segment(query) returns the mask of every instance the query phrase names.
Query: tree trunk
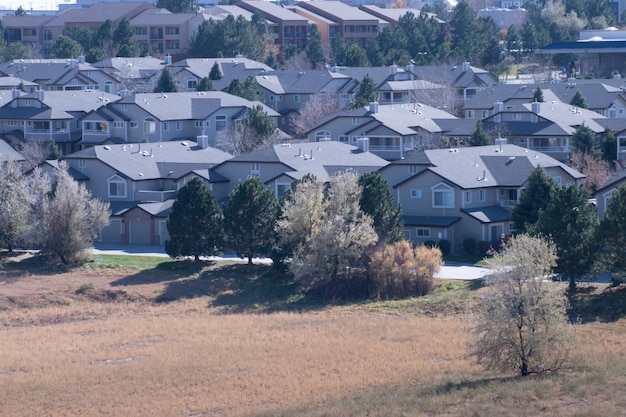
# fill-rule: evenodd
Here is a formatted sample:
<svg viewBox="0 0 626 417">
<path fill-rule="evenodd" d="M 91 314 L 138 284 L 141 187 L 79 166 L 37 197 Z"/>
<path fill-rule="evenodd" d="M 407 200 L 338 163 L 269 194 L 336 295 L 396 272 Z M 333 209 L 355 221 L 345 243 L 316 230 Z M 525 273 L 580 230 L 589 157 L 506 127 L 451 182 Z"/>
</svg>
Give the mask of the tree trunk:
<svg viewBox="0 0 626 417">
<path fill-rule="evenodd" d="M 522 363 L 521 372 L 521 376 L 528 376 L 528 365 L 526 361 L 523 361 Z"/>
<path fill-rule="evenodd" d="M 194 262 L 199 262 L 200 260 L 200 259 L 199 255 L 195 254 L 197 255 L 194 255 Z"/>
<path fill-rule="evenodd" d="M 248 258 L 247 266 L 248 265 L 253 265 L 252 256 L 253 255 L 249 255 Z"/>
</svg>

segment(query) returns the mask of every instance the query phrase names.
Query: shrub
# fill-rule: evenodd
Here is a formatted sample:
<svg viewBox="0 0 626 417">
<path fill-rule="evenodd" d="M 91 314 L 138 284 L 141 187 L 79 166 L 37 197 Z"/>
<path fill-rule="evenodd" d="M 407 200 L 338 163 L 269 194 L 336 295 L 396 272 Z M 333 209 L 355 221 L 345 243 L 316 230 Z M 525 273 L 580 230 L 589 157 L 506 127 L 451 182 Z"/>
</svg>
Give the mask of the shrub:
<svg viewBox="0 0 626 417">
<path fill-rule="evenodd" d="M 451 244 L 449 240 L 443 239 L 439 241 L 437 245 L 441 251 L 441 252 L 443 255 L 447 255 L 450 253 L 451 249 Z"/>
<path fill-rule="evenodd" d="M 472 238 L 468 238 L 463 241 L 463 248 L 465 252 L 469 254 L 473 254 L 475 252 L 477 245 L 477 241 Z"/>
<path fill-rule="evenodd" d="M 436 242 L 431 240 L 428 240 L 424 242 L 423 245 L 429 248 L 432 248 L 437 246 L 437 244 Z"/>
<path fill-rule="evenodd" d="M 482 241 L 478 242 L 478 249 L 480 254 L 484 256 L 486 256 L 491 250 L 492 249 L 491 242 L 487 241 Z"/>
<path fill-rule="evenodd" d="M 413 249 L 410 243 L 404 240 L 380 249 L 372 255 L 369 265 L 370 287 L 370 295 L 376 298 L 393 299 L 411 296 L 420 296 L 429 293 L 434 287 L 434 275 L 439 269 L 442 262 L 441 251 L 437 247 L 431 248 L 421 245 Z"/>
<path fill-rule="evenodd" d="M 94 285 L 90 282 L 86 283 L 81 284 L 75 292 L 77 293 L 75 294 L 83 294 L 93 289 L 94 287 Z"/>
</svg>

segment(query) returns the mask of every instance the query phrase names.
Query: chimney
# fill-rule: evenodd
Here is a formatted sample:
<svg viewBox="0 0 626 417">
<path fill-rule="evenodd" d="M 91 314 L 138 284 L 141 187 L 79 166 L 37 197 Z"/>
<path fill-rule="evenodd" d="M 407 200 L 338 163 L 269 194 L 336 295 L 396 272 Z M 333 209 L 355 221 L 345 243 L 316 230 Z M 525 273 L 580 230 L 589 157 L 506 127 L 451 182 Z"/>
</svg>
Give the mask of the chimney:
<svg viewBox="0 0 626 417">
<path fill-rule="evenodd" d="M 540 104 L 542 103 L 534 101 L 536 102 L 532 102 L 531 109 L 533 114 L 539 115 L 540 113 Z"/>
<path fill-rule="evenodd" d="M 358 138 L 357 143 L 358 149 L 362 151 L 363 152 L 369 152 L 369 138 L 365 137 L 360 137 L 362 138 Z"/>
<path fill-rule="evenodd" d="M 86 63 L 85 62 L 85 55 L 80 55 L 78 59 L 78 62 L 82 64 Z"/>
<path fill-rule="evenodd" d="M 470 63 L 466 61 L 467 62 L 463 62 L 462 67 L 463 72 L 466 72 L 470 70 Z"/>
<path fill-rule="evenodd" d="M 502 112 L 504 108 L 503 103 L 504 102 L 495 102 L 494 105 L 494 114 L 496 114 Z"/>
<path fill-rule="evenodd" d="M 22 92 L 18 89 L 13 89 L 12 92 L 12 99 L 15 99 L 20 97 L 21 93 Z"/>
<path fill-rule="evenodd" d="M 377 102 L 370 102 L 369 105 L 369 109 L 370 113 L 374 114 L 378 114 L 379 108 L 378 109 L 379 103 Z"/>
<path fill-rule="evenodd" d="M 35 95 L 37 100 L 42 101 L 44 100 L 44 90 L 39 89 L 35 91 Z"/>
<path fill-rule="evenodd" d="M 69 59 L 69 65 L 71 69 L 76 69 L 78 60 L 71 58 L 73 59 Z"/>
<path fill-rule="evenodd" d="M 172 59 L 171 55 L 168 54 L 166 57 L 165 62 L 166 65 L 171 65 L 172 63 Z"/>
<path fill-rule="evenodd" d="M 197 136 L 197 144 L 201 149 L 205 149 L 208 148 L 208 136 L 206 135 L 201 135 Z"/>
<path fill-rule="evenodd" d="M 394 75 L 397 74 L 398 66 L 396 64 L 392 64 L 390 67 L 390 74 Z"/>
</svg>

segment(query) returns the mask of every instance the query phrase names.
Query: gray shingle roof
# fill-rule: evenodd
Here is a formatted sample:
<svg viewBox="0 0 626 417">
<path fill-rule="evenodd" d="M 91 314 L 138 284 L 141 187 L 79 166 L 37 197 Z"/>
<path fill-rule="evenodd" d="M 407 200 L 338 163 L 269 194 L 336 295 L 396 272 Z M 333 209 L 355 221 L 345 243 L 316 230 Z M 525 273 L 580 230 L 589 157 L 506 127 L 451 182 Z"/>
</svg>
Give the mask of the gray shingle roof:
<svg viewBox="0 0 626 417">
<path fill-rule="evenodd" d="M 499 206 L 489 206 L 487 207 L 483 207 L 471 209 L 461 209 L 461 211 L 465 213 L 474 218 L 482 223 L 487 223 L 500 222 L 510 220 L 510 214 L 509 210 L 503 207 Z"/>
<path fill-rule="evenodd" d="M 21 154 L 11 147 L 8 143 L 1 139 L 0 140 L 0 162 L 8 162 L 10 161 L 17 162 L 25 160 L 25 159 Z"/>
<path fill-rule="evenodd" d="M 339 77 L 331 73 L 327 70 L 309 70 L 307 71 L 278 71 L 271 73 L 256 76 L 256 80 L 259 85 L 276 94 L 315 94 L 323 90 L 334 80 L 338 78 L 344 78 L 347 83 L 349 77 L 344 75 Z M 337 88 L 332 88 L 333 93 Z"/>
<path fill-rule="evenodd" d="M 185 142 L 177 141 L 159 143 L 112 145 L 96 146 L 73 153 L 64 157 L 64 159 L 97 159 L 108 165 L 124 176 L 137 181 L 164 178 L 179 178 L 187 173 L 183 171 L 189 172 L 202 168 L 210 168 L 232 157 L 232 155 L 214 148 L 201 149 L 193 142 Z"/>
<path fill-rule="evenodd" d="M 461 217 L 455 216 L 402 216 L 401 218 L 404 222 L 405 226 L 413 226 L 436 227 L 448 227 L 460 220 L 461 220 Z"/>
</svg>

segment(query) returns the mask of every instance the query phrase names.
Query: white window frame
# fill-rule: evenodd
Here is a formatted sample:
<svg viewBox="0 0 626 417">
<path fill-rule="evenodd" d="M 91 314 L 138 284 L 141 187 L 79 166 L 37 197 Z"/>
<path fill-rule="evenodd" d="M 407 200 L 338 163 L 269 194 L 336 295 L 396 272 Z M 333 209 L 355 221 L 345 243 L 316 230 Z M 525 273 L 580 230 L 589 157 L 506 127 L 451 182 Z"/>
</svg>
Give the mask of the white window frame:
<svg viewBox="0 0 626 417">
<path fill-rule="evenodd" d="M 85 159 L 79 159 L 78 164 L 79 168 L 83 169 L 87 167 L 87 163 Z"/>
<path fill-rule="evenodd" d="M 256 162 L 252 162 L 254 163 L 251 163 L 251 175 L 255 177 L 260 178 L 261 172 L 261 167 L 260 163 Z"/>
<path fill-rule="evenodd" d="M 276 197 L 280 197 L 284 195 L 285 192 L 290 189 L 291 185 L 291 183 L 289 182 L 279 182 L 277 181 L 275 185 L 275 193 Z M 284 187 L 284 190 L 282 194 L 279 194 L 279 187 Z"/>
<path fill-rule="evenodd" d="M 421 199 L 422 197 L 422 189 L 411 189 L 411 198 L 416 199 Z"/>
<path fill-rule="evenodd" d="M 144 134 L 155 134 L 156 132 L 156 120 L 153 118 L 145 118 L 143 121 L 143 130 Z"/>
<path fill-rule="evenodd" d="M 409 165 L 409 173 L 410 175 L 414 175 L 418 173 L 419 171 L 419 169 L 418 165 Z"/>
<path fill-rule="evenodd" d="M 423 238 L 430 238 L 430 228 L 429 228 L 420 227 L 416 228 L 416 237 Z"/>
<path fill-rule="evenodd" d="M 130 121 L 129 126 L 130 128 L 134 129 L 138 128 L 138 122 L 136 121 Z"/>
<path fill-rule="evenodd" d="M 196 120 L 194 123 L 196 128 L 202 128 L 203 126 L 203 121 L 199 120 Z"/>
<path fill-rule="evenodd" d="M 113 124 L 113 128 L 124 128 L 125 124 L 125 122 L 121 121 L 114 121 Z"/>
<path fill-rule="evenodd" d="M 299 103 L 301 102 L 301 98 L 300 95 L 294 95 L 294 103 Z"/>
<path fill-rule="evenodd" d="M 127 184 L 125 180 L 121 177 L 117 175 L 115 175 L 107 179 L 107 192 L 108 198 L 126 198 L 127 196 Z M 119 184 L 123 186 L 122 191 L 123 189 L 123 194 L 111 194 L 111 184 Z"/>
<path fill-rule="evenodd" d="M 216 115 L 215 118 L 215 128 L 216 132 L 219 132 L 227 129 L 227 119 L 225 115 Z M 224 125 L 223 126 L 223 127 L 220 126 Z"/>
<path fill-rule="evenodd" d="M 486 193 L 484 189 L 480 189 L 479 192 L 479 200 L 480 202 L 484 202 L 486 199 Z"/>
<path fill-rule="evenodd" d="M 164 131 L 168 131 L 169 129 L 169 122 L 162 122 L 162 130 Z"/>
<path fill-rule="evenodd" d="M 352 125 L 359 125 L 360 123 L 360 119 L 357 117 L 352 117 L 351 121 Z"/>
<path fill-rule="evenodd" d="M 443 183 L 439 183 L 431 188 L 432 194 L 432 208 L 454 208 L 454 189 L 451 187 Z M 441 204 L 437 204 L 437 194 L 442 194 Z M 449 195 L 451 197 L 446 198 L 445 195 Z"/>
<path fill-rule="evenodd" d="M 467 118 L 470 119 L 474 119 L 474 110 L 468 110 L 467 113 Z"/>
<path fill-rule="evenodd" d="M 464 203 L 466 204 L 470 204 L 472 201 L 472 195 L 471 190 L 468 190 L 464 191 Z"/>
<path fill-rule="evenodd" d="M 182 121 L 176 121 L 176 129 L 177 131 L 181 131 L 182 129 Z"/>
</svg>

